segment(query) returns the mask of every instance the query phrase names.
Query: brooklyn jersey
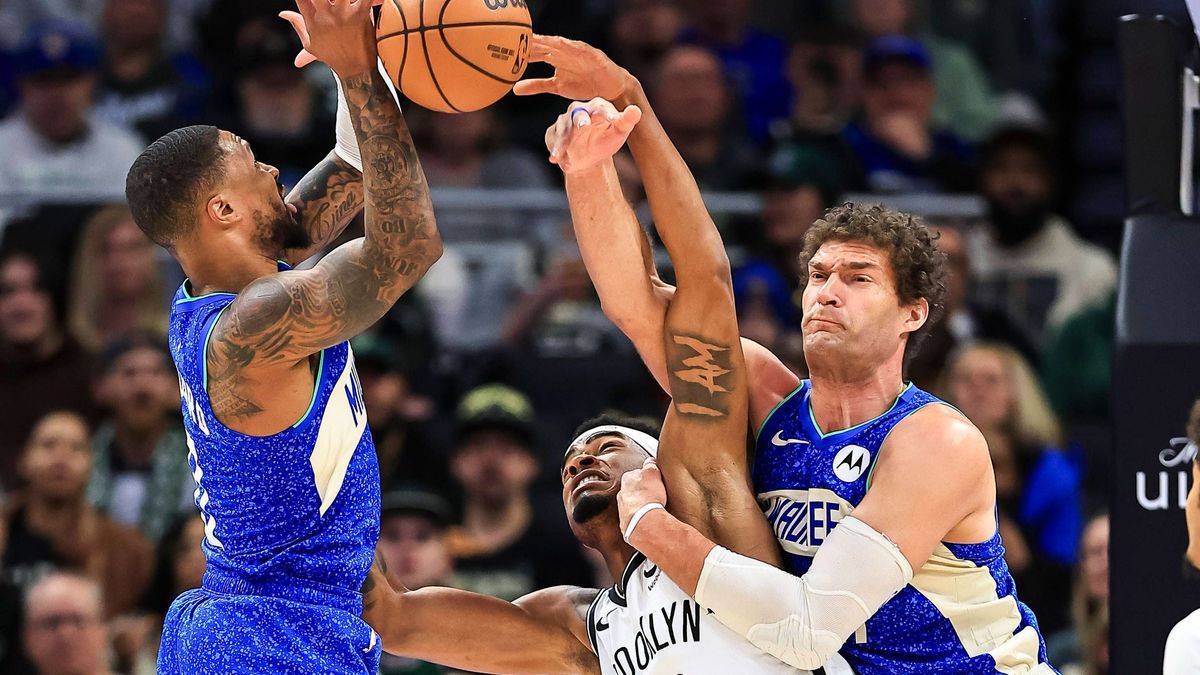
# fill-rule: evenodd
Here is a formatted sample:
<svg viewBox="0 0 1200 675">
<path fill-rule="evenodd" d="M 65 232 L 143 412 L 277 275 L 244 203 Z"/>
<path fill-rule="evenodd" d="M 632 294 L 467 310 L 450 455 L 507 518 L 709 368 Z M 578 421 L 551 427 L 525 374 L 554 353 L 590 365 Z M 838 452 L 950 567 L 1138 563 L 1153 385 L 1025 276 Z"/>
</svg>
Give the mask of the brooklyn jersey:
<svg viewBox="0 0 1200 675">
<path fill-rule="evenodd" d="M 206 528 L 202 546 L 208 563 L 203 588 L 227 594 L 261 595 L 305 603 L 341 607 L 357 615 L 361 610 L 360 588 L 372 562 L 379 529 L 380 500 L 378 467 L 352 351 L 345 341 L 319 353 L 313 394 L 307 412 L 291 426 L 269 437 L 252 437 L 224 427 L 213 413 L 207 391 L 206 350 L 217 319 L 237 296 L 221 292 L 192 298 L 185 283 L 175 295 L 170 320 L 170 347 L 178 371 L 190 466 L 196 485 L 194 497 Z"/>
<path fill-rule="evenodd" d="M 848 640 L 840 652 L 860 675 L 887 675 L 899 673 L 1002 673 L 1006 675 L 1055 672 L 1046 662 L 1045 647 L 1032 612 L 1016 598 L 1014 584 L 1004 559 L 1004 551 L 998 533 L 980 544 L 941 543 L 911 581 Z M 818 427 L 810 408 L 810 382 L 806 380 L 768 416 L 758 434 L 752 480 L 760 503 L 784 551 L 788 570 L 802 576 L 831 530 L 859 504 L 869 489 L 871 475 L 889 432 L 905 418 L 926 405 L 942 403 L 939 399 L 909 384 L 890 409 L 878 417 L 848 429 L 826 433 Z"/>
<path fill-rule="evenodd" d="M 598 657 L 603 675 L 723 675 L 751 673 L 798 675 L 810 672 L 796 669 L 756 649 L 741 636 L 719 623 L 642 554 L 636 552 L 616 586 L 600 592 L 588 610 L 586 619 L 591 645 Z M 822 671 L 828 675 L 843 675 L 851 672 L 840 657 L 835 657 Z"/>
</svg>

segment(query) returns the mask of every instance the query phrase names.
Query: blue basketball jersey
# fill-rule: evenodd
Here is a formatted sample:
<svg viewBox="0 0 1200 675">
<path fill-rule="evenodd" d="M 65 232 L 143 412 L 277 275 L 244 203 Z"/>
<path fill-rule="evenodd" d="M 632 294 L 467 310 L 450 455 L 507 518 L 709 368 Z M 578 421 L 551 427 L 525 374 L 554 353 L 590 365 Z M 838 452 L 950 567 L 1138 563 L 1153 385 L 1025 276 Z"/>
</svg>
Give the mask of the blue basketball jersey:
<svg viewBox="0 0 1200 675">
<path fill-rule="evenodd" d="M 379 530 L 380 500 L 378 465 L 351 349 L 346 341 L 321 351 L 310 408 L 293 426 L 271 436 L 253 437 L 230 430 L 214 417 L 207 391 L 206 349 L 218 317 L 237 297 L 227 292 L 191 297 L 185 282 L 174 298 L 170 319 L 169 343 L 179 376 L 190 466 L 196 483 L 195 500 L 206 526 L 203 547 L 208 564 L 203 587 L 220 593 L 258 595 L 341 608 L 357 616 L 362 610 L 360 589 L 372 562 Z"/>
<path fill-rule="evenodd" d="M 978 544 L 941 543 L 924 566 L 914 570 L 914 579 L 874 615 L 845 644 L 840 652 L 860 675 L 885 675 L 899 673 L 1055 673 L 1046 662 L 1045 648 L 1032 612 L 1016 598 L 1013 581 L 1006 564 L 999 534 Z M 757 436 L 753 481 L 757 497 L 781 545 L 788 570 L 799 576 L 808 571 L 814 555 L 837 523 L 850 514 L 866 495 L 881 447 L 892 429 L 909 415 L 926 405 L 943 402 L 909 383 L 890 409 L 877 418 L 844 430 L 825 433 L 817 425 L 810 406 L 810 382 L 806 380 L 768 415 Z"/>
</svg>

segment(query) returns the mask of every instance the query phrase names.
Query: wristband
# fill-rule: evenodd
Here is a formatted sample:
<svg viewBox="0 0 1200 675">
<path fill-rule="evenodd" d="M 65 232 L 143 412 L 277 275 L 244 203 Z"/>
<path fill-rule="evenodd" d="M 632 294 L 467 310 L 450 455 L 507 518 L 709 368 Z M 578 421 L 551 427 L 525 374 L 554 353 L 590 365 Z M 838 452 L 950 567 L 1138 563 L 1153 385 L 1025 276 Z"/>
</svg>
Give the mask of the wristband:
<svg viewBox="0 0 1200 675">
<path fill-rule="evenodd" d="M 641 519 L 651 511 L 660 509 L 665 510 L 665 505 L 658 503 L 652 502 L 643 505 L 635 512 L 623 534 L 624 540 L 628 543 L 635 528 L 639 523 Z"/>
</svg>

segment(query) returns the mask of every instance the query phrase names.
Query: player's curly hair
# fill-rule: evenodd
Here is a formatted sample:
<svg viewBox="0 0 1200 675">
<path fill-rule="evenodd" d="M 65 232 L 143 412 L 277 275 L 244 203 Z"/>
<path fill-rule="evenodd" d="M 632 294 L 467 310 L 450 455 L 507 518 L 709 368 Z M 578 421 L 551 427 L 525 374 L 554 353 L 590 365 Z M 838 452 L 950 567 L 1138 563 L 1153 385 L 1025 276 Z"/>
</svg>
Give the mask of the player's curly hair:
<svg viewBox="0 0 1200 675">
<path fill-rule="evenodd" d="M 901 304 L 906 305 L 924 298 L 929 304 L 929 317 L 920 329 L 909 336 L 905 356 L 906 363 L 917 353 L 920 345 L 944 309 L 946 257 L 935 245 L 936 238 L 921 220 L 911 215 L 877 205 L 865 206 L 852 203 L 845 203 L 828 210 L 823 218 L 816 221 L 806 232 L 803 251 L 800 255 L 801 268 L 806 270 L 809 262 L 823 244 L 830 241 L 861 241 L 886 251 L 896 279 L 896 291 Z M 801 290 L 807 285 L 808 275 L 804 274 L 800 280 Z"/>
</svg>

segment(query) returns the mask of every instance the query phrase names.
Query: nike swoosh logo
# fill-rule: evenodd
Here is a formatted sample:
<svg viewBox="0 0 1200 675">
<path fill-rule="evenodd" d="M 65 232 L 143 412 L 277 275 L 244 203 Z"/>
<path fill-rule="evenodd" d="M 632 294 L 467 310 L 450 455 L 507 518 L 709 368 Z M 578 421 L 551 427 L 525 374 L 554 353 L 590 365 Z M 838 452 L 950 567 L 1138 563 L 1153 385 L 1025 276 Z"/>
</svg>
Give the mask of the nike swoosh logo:
<svg viewBox="0 0 1200 675">
<path fill-rule="evenodd" d="M 370 653 L 373 649 L 376 643 L 377 639 L 376 633 L 372 629 L 369 646 L 364 649 L 364 653 Z"/>
<path fill-rule="evenodd" d="M 657 573 L 658 569 L 656 565 L 652 565 L 643 571 L 645 578 L 651 578 Z"/>
<path fill-rule="evenodd" d="M 607 630 L 610 626 L 606 619 L 608 617 L 603 617 L 605 618 L 598 619 L 596 624 L 596 628 L 598 632 Z"/>
<path fill-rule="evenodd" d="M 777 447 L 785 447 L 794 444 L 810 444 L 809 441 L 801 439 L 784 439 L 782 436 L 782 430 L 780 430 L 771 438 L 771 444 Z"/>
</svg>

